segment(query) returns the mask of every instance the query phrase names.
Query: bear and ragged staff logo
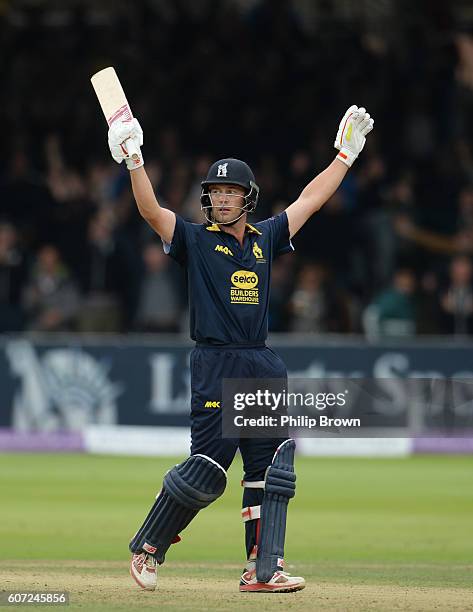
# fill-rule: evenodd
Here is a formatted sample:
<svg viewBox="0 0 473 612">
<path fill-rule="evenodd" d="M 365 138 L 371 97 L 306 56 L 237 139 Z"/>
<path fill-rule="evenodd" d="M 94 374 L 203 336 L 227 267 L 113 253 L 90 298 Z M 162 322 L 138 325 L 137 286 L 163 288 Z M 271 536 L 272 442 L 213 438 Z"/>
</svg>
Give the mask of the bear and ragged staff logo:
<svg viewBox="0 0 473 612">
<path fill-rule="evenodd" d="M 257 243 L 256 240 L 253 245 L 253 253 L 255 257 L 256 261 L 256 263 L 266 263 L 266 259 L 264 257 L 263 252 L 261 248 Z"/>
</svg>

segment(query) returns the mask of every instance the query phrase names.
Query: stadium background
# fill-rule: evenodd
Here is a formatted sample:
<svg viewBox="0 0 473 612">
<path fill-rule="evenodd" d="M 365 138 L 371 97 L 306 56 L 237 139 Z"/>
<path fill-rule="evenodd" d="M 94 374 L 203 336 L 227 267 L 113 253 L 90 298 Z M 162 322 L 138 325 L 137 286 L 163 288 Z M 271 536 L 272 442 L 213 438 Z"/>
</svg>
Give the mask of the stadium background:
<svg viewBox="0 0 473 612">
<path fill-rule="evenodd" d="M 333 141 L 340 118 L 350 103 L 367 106 L 376 123 L 367 145 L 338 192 L 295 238 L 296 255 L 282 257 L 274 267 L 270 320 L 271 342 L 286 358 L 290 372 L 299 376 L 330 375 L 472 377 L 473 318 L 473 12 L 468 2 L 229 0 L 115 2 L 0 0 L 0 101 L 4 158 L 0 171 L 0 447 L 0 480 L 9 497 L 3 508 L 0 588 L 68 587 L 80 606 L 132 609 L 136 602 L 126 588 L 126 541 L 172 458 L 131 458 L 145 453 L 181 459 L 187 454 L 188 350 L 185 284 L 182 270 L 161 252 L 160 242 L 136 212 L 126 171 L 109 158 L 104 121 L 88 79 L 108 64 L 116 67 L 134 112 L 144 128 L 146 167 L 162 204 L 191 220 L 200 221 L 200 182 L 211 160 L 229 155 L 245 159 L 254 169 L 262 193 L 255 219 L 263 219 L 290 204 L 308 181 L 334 158 Z M 460 415 L 439 415 L 449 429 L 436 436 L 438 421 L 397 439 L 342 443 L 300 440 L 300 449 L 307 455 L 350 455 L 349 459 L 299 457 L 300 488 L 289 527 L 289 555 L 312 582 L 297 609 L 313 609 L 314 596 L 320 609 L 465 609 L 472 604 L 472 413 L 469 403 Z M 227 497 L 186 532 L 186 544 L 172 553 L 177 564 L 163 580 L 162 609 L 184 609 L 192 596 L 203 609 L 244 607 L 230 595 L 239 566 L 238 480 L 241 465 L 236 461 Z M 216 592 L 198 591 L 207 573 L 218 573 Z M 216 530 L 216 543 L 208 549 L 205 529 Z M 176 599 L 171 580 L 185 586 Z"/>
</svg>

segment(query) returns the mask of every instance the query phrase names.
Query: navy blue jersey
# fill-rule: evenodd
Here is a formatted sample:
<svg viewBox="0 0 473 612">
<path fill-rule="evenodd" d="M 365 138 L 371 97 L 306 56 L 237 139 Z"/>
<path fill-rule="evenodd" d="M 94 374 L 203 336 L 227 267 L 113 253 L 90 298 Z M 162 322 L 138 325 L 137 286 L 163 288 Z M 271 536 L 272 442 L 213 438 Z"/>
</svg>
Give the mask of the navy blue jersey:
<svg viewBox="0 0 473 612">
<path fill-rule="evenodd" d="M 171 245 L 165 244 L 165 251 L 187 269 L 190 315 L 190 328 L 191 338 L 200 343 L 219 345 L 263 343 L 267 337 L 271 266 L 277 256 L 293 250 L 289 235 L 287 215 L 283 213 L 254 225 L 246 224 L 243 249 L 235 237 L 223 231 L 215 224 L 196 224 L 187 222 L 176 214 L 176 225 Z"/>
</svg>

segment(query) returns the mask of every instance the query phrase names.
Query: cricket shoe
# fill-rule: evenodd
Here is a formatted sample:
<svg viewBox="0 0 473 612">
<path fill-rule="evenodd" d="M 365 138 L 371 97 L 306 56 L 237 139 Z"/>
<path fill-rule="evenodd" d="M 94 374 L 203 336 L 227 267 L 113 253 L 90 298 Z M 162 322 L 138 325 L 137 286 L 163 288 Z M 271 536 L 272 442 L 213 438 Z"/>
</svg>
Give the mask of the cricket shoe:
<svg viewBox="0 0 473 612">
<path fill-rule="evenodd" d="M 305 578 L 292 576 L 284 571 L 276 571 L 268 582 L 258 582 L 256 575 L 256 568 L 254 567 L 246 570 L 241 577 L 239 590 L 242 592 L 263 592 L 267 593 L 272 592 L 277 592 L 281 593 L 290 592 L 294 592 L 305 588 Z"/>
<path fill-rule="evenodd" d="M 130 573 L 132 577 L 141 588 L 147 590 L 152 591 L 156 589 L 157 583 L 157 563 L 155 558 L 146 552 L 140 552 L 142 553 L 133 554 L 132 556 L 130 568 Z"/>
</svg>

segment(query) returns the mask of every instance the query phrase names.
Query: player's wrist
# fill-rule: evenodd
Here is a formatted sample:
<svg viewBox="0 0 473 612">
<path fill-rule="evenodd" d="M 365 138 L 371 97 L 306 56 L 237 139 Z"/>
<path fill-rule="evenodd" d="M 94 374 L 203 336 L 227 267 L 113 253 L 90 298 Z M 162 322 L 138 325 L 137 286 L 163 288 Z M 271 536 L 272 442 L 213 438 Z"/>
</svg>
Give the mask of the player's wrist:
<svg viewBox="0 0 473 612">
<path fill-rule="evenodd" d="M 127 168 L 130 171 L 135 170 L 143 166 L 144 164 L 144 160 L 140 150 L 139 151 L 139 157 L 137 158 L 126 158 L 125 160 Z"/>
<path fill-rule="evenodd" d="M 342 147 L 338 153 L 336 157 L 336 159 L 337 159 L 342 162 L 350 168 L 358 156 L 358 153 L 356 153 L 345 147 Z"/>
</svg>

